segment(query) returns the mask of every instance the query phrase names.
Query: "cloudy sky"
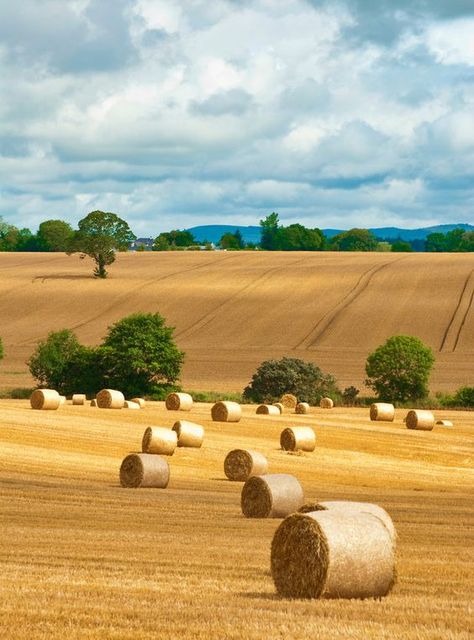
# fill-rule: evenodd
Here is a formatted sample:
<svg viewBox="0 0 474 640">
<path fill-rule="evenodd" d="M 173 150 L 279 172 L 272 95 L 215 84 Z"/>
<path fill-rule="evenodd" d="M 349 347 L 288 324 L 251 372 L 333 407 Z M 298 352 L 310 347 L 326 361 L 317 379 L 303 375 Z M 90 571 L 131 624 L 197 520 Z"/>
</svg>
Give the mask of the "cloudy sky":
<svg viewBox="0 0 474 640">
<path fill-rule="evenodd" d="M 398 226 L 410 228 L 448 222 L 474 222 L 474 0 L 84 0 L 4 0 L 0 2 L 0 215 L 9 223 L 35 230 L 44 219 L 61 218 L 74 224 L 92 210 L 113 211 L 127 220 L 137 235 L 155 235 L 160 231 L 202 224 L 254 224 L 274 210 L 284 223 L 299 222 L 313 227 Z"/>
</svg>

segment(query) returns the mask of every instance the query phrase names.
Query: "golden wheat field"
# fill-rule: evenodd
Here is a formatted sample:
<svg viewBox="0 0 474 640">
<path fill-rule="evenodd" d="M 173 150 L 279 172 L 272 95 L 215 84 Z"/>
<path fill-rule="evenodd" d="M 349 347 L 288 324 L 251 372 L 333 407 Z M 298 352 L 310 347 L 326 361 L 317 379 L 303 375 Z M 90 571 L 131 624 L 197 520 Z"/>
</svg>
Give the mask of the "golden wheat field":
<svg viewBox="0 0 474 640">
<path fill-rule="evenodd" d="M 341 386 L 363 386 L 366 355 L 391 335 L 403 333 L 418 336 L 435 350 L 436 362 L 430 385 L 432 391 L 450 390 L 473 382 L 474 366 L 474 254 L 301 253 L 259 252 L 167 252 L 120 254 L 106 281 L 92 278 L 93 261 L 63 254 L 42 254 L 0 253 L 0 333 L 7 353 L 0 367 L 0 389 L 34 385 L 25 363 L 39 341 L 51 331 L 72 328 L 84 344 L 98 344 L 111 323 L 135 311 L 160 312 L 175 329 L 176 342 L 187 353 L 182 380 L 187 389 L 241 391 L 261 361 L 286 355 L 314 361 L 326 372 L 335 374 Z"/>
<path fill-rule="evenodd" d="M 474 548 L 474 424 L 472 412 L 438 412 L 436 418 L 453 418 L 454 428 L 437 427 L 431 432 L 408 431 L 402 423 L 405 412 L 397 409 L 395 423 L 370 423 L 367 409 L 312 409 L 310 415 L 256 416 L 254 406 L 244 406 L 240 424 L 212 423 L 209 404 L 196 404 L 190 413 L 166 411 L 163 403 L 150 403 L 142 411 L 106 410 L 68 404 L 56 411 L 32 411 L 27 401 L 1 400 L 0 405 L 1 442 L 0 451 L 1 513 L 0 630 L 4 639 L 100 639 L 111 638 L 256 639 L 277 638 L 447 640 L 466 640 L 473 636 Z M 229 449 L 237 447 L 256 449 L 268 457 L 271 472 L 288 472 L 300 478 L 307 500 L 346 499 L 377 502 L 390 512 L 398 532 L 397 561 L 398 581 L 392 592 L 383 600 L 287 600 L 277 597 L 269 569 L 270 542 L 280 520 L 247 520 L 240 513 L 241 484 L 225 480 L 222 463 Z M 150 425 L 170 426 L 183 415 L 205 426 L 205 439 L 202 449 L 180 449 L 170 458 L 171 478 L 168 489 L 126 489 L 119 487 L 118 472 L 122 458 L 130 451 L 139 451 L 143 431 Z M 293 456 L 278 449 L 281 429 L 294 424 L 314 426 L 318 443 L 315 452 Z"/>
</svg>

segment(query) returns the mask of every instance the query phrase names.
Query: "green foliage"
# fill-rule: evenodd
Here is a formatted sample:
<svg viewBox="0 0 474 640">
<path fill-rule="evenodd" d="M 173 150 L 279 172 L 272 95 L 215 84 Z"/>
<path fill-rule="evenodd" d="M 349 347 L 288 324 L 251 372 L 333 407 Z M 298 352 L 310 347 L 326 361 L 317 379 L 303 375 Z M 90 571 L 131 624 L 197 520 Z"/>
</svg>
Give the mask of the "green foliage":
<svg viewBox="0 0 474 640">
<path fill-rule="evenodd" d="M 432 233 L 427 236 L 425 247 L 427 252 L 470 252 L 474 251 L 474 232 L 456 228 L 445 234 L 437 232 L 438 233 Z"/>
<path fill-rule="evenodd" d="M 0 251 L 10 252 L 17 251 L 39 251 L 36 237 L 29 229 L 25 228 L 19 229 L 16 227 L 5 222 L 0 217 Z"/>
<path fill-rule="evenodd" d="M 414 250 L 413 249 L 412 245 L 408 242 L 399 239 L 393 242 L 391 247 L 391 251 L 394 252 L 411 252 Z"/>
<path fill-rule="evenodd" d="M 452 398 L 452 406 L 462 407 L 469 408 L 474 408 L 474 387 L 465 386 L 458 389 Z"/>
<path fill-rule="evenodd" d="M 188 247 L 196 244 L 196 240 L 191 232 L 186 230 L 173 230 L 169 232 L 164 232 L 160 234 L 155 238 L 153 246 L 153 251 L 160 251 L 169 250 L 178 247 Z"/>
<path fill-rule="evenodd" d="M 102 278 L 107 278 L 106 266 L 112 264 L 115 260 L 116 251 L 126 251 L 132 241 L 136 239 L 126 222 L 113 213 L 96 211 L 90 213 L 78 223 L 79 229 L 72 238 L 68 254 L 79 252 L 83 257 L 88 256 L 94 260 L 97 266 L 94 271 L 94 276 Z"/>
<path fill-rule="evenodd" d="M 234 233 L 228 232 L 223 234 L 219 241 L 219 245 L 220 245 L 222 249 L 230 249 L 239 250 L 245 248 L 245 243 L 241 234 L 240 230 L 237 229 Z"/>
<path fill-rule="evenodd" d="M 32 375 L 38 382 L 40 386 L 55 389 L 61 393 L 65 393 L 65 386 L 67 383 L 67 371 L 71 360 L 81 352 L 85 348 L 80 345 L 75 334 L 69 329 L 49 333 L 47 339 L 38 343 L 36 349 L 28 362 L 29 369 Z"/>
<path fill-rule="evenodd" d="M 262 249 L 269 250 L 276 250 L 276 238 L 278 230 L 279 220 L 278 213 L 274 212 L 261 221 L 260 219 L 261 234 L 261 238 L 260 245 Z"/>
<path fill-rule="evenodd" d="M 265 219 L 260 221 L 261 231 L 261 235 L 260 248 L 267 250 L 292 251 L 314 251 L 323 250 L 325 243 L 325 239 L 324 235 L 320 229 L 309 229 L 300 224 L 293 224 L 286 227 L 279 225 L 278 214 L 272 213 Z"/>
<path fill-rule="evenodd" d="M 244 390 L 243 395 L 244 399 L 256 402 L 273 402 L 279 400 L 284 393 L 293 393 L 301 401 L 305 401 L 311 404 L 317 404 L 323 396 L 338 393 L 335 377 L 325 374 L 313 363 L 303 361 L 299 359 L 285 357 L 279 360 L 268 360 L 261 363 L 248 386 Z"/>
<path fill-rule="evenodd" d="M 354 386 L 346 387 L 342 393 L 342 401 L 345 406 L 353 406 L 355 403 L 356 405 L 357 397 L 359 394 L 359 390 Z"/>
<path fill-rule="evenodd" d="M 373 251 L 377 250 L 378 242 L 373 233 L 366 229 L 354 228 L 348 231 L 343 232 L 333 237 L 331 241 L 330 248 L 337 251 Z"/>
<path fill-rule="evenodd" d="M 41 223 L 37 234 L 37 240 L 40 250 L 51 252 L 66 252 L 70 247 L 70 242 L 74 234 L 72 227 L 67 223 L 61 220 L 48 220 Z"/>
<path fill-rule="evenodd" d="M 415 401 L 426 397 L 428 393 L 428 380 L 434 361 L 434 357 L 431 349 L 423 344 L 422 340 L 411 336 L 400 335 L 391 337 L 367 357 L 366 368 L 367 377 L 366 384 L 373 389 L 381 400 L 390 401 Z"/>
<path fill-rule="evenodd" d="M 390 252 L 392 249 L 391 244 L 387 241 L 378 241 L 376 251 L 379 252 Z"/>
<path fill-rule="evenodd" d="M 2 360 L 4 356 L 4 351 L 2 339 L 0 337 L 0 360 Z"/>
</svg>

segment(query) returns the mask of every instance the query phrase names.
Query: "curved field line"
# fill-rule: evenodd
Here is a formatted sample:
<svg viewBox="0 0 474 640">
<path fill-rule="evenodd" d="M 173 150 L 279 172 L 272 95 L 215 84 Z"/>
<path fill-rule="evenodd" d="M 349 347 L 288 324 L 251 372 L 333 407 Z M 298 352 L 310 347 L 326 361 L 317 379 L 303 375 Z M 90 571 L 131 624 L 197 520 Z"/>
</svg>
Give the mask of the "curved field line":
<svg viewBox="0 0 474 640">
<path fill-rule="evenodd" d="M 460 294 L 459 299 L 450 321 L 444 333 L 441 343 L 439 351 L 449 351 L 453 352 L 456 348 L 463 328 L 474 298 L 474 284 L 473 282 L 471 294 L 469 298 L 469 282 L 474 273 L 474 268 L 467 276 Z"/>
</svg>

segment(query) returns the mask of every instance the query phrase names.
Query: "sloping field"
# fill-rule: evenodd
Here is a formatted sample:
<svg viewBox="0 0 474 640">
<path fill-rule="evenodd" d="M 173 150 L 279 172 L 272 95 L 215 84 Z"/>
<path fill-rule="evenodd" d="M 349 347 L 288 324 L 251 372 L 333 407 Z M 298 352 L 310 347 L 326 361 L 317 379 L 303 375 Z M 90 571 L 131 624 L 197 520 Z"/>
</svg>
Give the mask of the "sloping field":
<svg viewBox="0 0 474 640">
<path fill-rule="evenodd" d="M 456 422 L 454 428 L 437 428 L 432 432 L 409 432 L 402 423 L 403 411 L 397 411 L 394 424 L 370 423 L 365 409 L 312 410 L 310 416 L 255 416 L 255 407 L 245 406 L 240 424 L 211 423 L 209 405 L 196 405 L 188 417 L 204 425 L 206 433 L 203 449 L 180 449 L 170 458 L 171 478 L 169 489 L 121 489 L 117 481 L 121 459 L 130 451 L 139 450 L 143 430 L 151 424 L 169 426 L 184 414 L 164 410 L 164 403 L 151 403 L 142 412 L 111 411 L 68 405 L 55 412 L 31 411 L 27 401 L 0 401 L 0 495 L 2 534 L 0 538 L 0 630 L 4 639 L 24 640 L 156 638 L 265 640 L 269 638 L 315 639 L 468 640 L 474 632 L 472 609 L 474 545 L 473 464 L 474 427 L 471 412 L 437 413 Z M 271 472 L 290 472 L 300 478 L 307 500 L 342 499 L 375 501 L 390 511 L 398 533 L 397 560 L 398 582 L 390 595 L 381 601 L 294 601 L 277 598 L 269 570 L 270 541 L 280 520 L 247 520 L 240 514 L 240 484 L 225 480 L 222 461 L 230 448 L 249 447 L 267 455 Z M 310 424 L 317 432 L 317 448 L 312 454 L 290 455 L 279 450 L 279 433 L 290 424 Z"/>
<path fill-rule="evenodd" d="M 342 386 L 363 384 L 366 355 L 391 335 L 402 333 L 420 337 L 436 351 L 436 365 L 431 384 L 432 391 L 455 389 L 474 380 L 474 254 L 292 253 L 240 252 L 172 252 L 121 254 L 110 270 L 110 278 L 102 282 L 92 278 L 92 261 L 58 254 L 0 254 L 0 331 L 7 355 L 0 367 L 0 388 L 32 385 L 25 363 L 38 341 L 50 331 L 67 327 L 75 330 L 83 343 L 97 344 L 111 323 L 135 311 L 159 311 L 175 329 L 176 340 L 187 355 L 183 376 L 183 386 L 193 389 L 241 391 L 262 359 L 287 355 L 311 360 L 337 377 Z"/>
</svg>

